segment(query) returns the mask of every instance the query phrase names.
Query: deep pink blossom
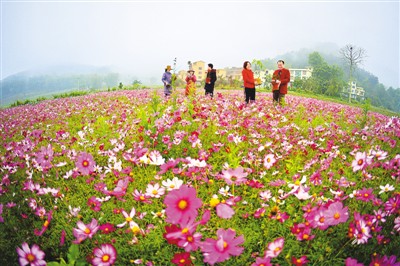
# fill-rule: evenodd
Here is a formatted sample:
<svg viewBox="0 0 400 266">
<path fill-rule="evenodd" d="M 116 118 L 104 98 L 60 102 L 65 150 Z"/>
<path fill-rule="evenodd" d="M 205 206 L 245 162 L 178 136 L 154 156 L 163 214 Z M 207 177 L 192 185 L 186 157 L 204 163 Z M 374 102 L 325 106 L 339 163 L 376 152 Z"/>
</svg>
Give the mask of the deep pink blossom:
<svg viewBox="0 0 400 266">
<path fill-rule="evenodd" d="M 225 230 L 223 229 L 218 229 L 217 234 L 217 240 L 208 238 L 202 243 L 201 249 L 203 253 L 204 258 L 204 262 L 214 266 L 215 263 L 222 262 L 228 260 L 232 256 L 239 256 L 243 252 L 244 248 L 237 246 L 244 243 L 244 239 L 243 234 L 235 239 L 236 233 L 234 230 L 230 229 Z"/>
<path fill-rule="evenodd" d="M 176 224 L 186 220 L 195 219 L 198 213 L 197 209 L 201 207 L 202 203 L 201 199 L 197 198 L 195 189 L 186 185 L 182 185 L 179 189 L 171 190 L 167 195 L 164 200 L 164 204 L 166 205 L 166 222 Z"/>
<path fill-rule="evenodd" d="M 182 253 L 178 253 L 174 254 L 174 256 L 171 261 L 174 264 L 180 266 L 187 266 L 193 265 L 192 261 L 190 257 L 190 253 L 188 252 L 184 252 Z"/>
</svg>

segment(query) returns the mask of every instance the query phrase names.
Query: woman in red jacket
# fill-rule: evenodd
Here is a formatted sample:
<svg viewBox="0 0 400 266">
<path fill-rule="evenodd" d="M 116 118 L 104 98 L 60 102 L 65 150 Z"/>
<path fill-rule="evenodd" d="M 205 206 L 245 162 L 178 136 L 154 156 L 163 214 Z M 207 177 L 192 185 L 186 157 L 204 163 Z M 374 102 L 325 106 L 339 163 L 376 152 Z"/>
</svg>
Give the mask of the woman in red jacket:
<svg viewBox="0 0 400 266">
<path fill-rule="evenodd" d="M 251 64 L 249 61 L 245 61 L 243 65 L 242 75 L 245 89 L 245 99 L 246 103 L 249 103 L 249 101 L 255 101 L 255 92 L 256 92 L 255 88 L 255 84 L 254 75 L 251 69 Z"/>
</svg>

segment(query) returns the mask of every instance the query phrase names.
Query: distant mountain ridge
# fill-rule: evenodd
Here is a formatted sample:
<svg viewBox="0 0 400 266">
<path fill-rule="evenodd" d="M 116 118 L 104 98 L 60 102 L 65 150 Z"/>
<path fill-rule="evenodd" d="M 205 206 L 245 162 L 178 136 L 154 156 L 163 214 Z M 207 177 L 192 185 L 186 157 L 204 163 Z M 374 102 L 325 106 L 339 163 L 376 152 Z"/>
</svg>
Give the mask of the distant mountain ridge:
<svg viewBox="0 0 400 266">
<path fill-rule="evenodd" d="M 82 65 L 73 65 L 59 65 L 48 67 L 40 67 L 36 69 L 24 71 L 10 76 L 0 81 L 2 90 L 1 99 L 1 106 L 6 106 L 18 100 L 35 99 L 39 97 L 48 97 L 55 94 L 63 93 L 75 90 L 81 90 L 95 88 L 104 88 L 116 86 L 120 80 L 120 75 L 109 67 L 98 67 Z"/>
</svg>

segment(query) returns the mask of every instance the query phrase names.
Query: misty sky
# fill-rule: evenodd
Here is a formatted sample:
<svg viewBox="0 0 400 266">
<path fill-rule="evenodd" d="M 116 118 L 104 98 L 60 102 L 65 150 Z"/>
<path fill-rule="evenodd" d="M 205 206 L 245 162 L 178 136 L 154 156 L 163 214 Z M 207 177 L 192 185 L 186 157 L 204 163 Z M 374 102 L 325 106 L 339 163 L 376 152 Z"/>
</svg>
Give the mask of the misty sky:
<svg viewBox="0 0 400 266">
<path fill-rule="evenodd" d="M 138 76 L 161 76 L 166 65 L 171 64 L 176 56 L 178 60 L 177 69 L 187 69 L 187 61 L 201 60 L 214 63 L 216 68 L 231 66 L 241 67 L 245 60 L 270 58 L 303 48 L 312 48 L 320 43 L 335 43 L 339 48 L 349 43 L 364 48 L 368 55 L 362 67 L 377 76 L 380 82 L 387 86 L 400 87 L 399 52 L 400 47 L 399 18 L 400 9 L 398 1 L 387 2 L 301 1 L 297 2 L 291 1 L 149 1 L 32 1 L 1 0 L 1 79 L 18 72 L 43 66 L 65 64 L 82 64 L 94 66 L 113 66 Z"/>
</svg>

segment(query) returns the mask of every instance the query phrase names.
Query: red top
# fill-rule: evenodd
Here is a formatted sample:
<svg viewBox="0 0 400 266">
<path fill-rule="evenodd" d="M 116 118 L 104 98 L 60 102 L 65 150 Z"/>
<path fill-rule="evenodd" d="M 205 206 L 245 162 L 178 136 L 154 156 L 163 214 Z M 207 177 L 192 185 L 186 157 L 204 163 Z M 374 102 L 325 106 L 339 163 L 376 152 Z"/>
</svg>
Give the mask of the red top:
<svg viewBox="0 0 400 266">
<path fill-rule="evenodd" d="M 290 83 L 290 72 L 288 69 L 284 68 L 280 69 L 278 69 L 274 71 L 272 80 L 276 79 L 281 81 L 281 82 L 278 89 L 278 85 L 276 82 L 272 82 L 273 88 L 273 90 L 279 90 L 281 94 L 287 94 L 288 86 L 289 81 Z"/>
<path fill-rule="evenodd" d="M 252 70 L 248 69 L 243 69 L 242 71 L 242 75 L 244 83 L 244 87 L 247 88 L 255 88 L 255 84 L 254 77 Z"/>
</svg>

